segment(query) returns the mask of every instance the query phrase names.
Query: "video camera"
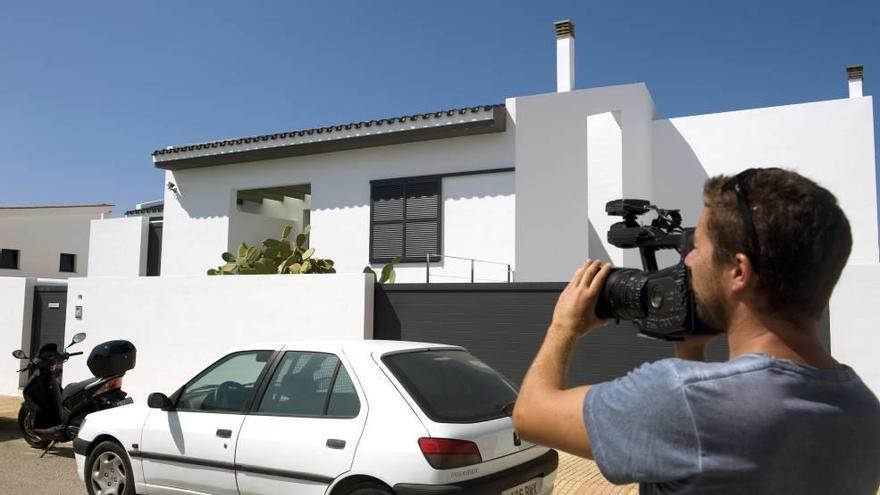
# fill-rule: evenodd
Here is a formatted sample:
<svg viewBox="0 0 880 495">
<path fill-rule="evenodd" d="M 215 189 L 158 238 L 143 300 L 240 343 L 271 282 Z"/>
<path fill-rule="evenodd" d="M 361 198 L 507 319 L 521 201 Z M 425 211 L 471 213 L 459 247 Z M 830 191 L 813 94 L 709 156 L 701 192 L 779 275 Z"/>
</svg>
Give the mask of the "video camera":
<svg viewBox="0 0 880 495">
<path fill-rule="evenodd" d="M 721 332 L 710 327 L 697 316 L 690 272 L 683 261 L 693 246 L 693 228 L 682 228 L 680 211 L 659 209 L 648 201 L 637 199 L 621 199 L 608 202 L 605 209 L 608 215 L 623 217 L 623 221 L 613 224 L 609 229 L 607 239 L 614 246 L 625 249 L 639 248 L 643 270 L 628 268 L 614 268 L 609 275 L 597 302 L 595 313 L 599 318 L 631 321 L 642 335 L 665 340 L 682 340 L 689 335 L 713 335 Z M 674 249 L 680 254 L 680 261 L 675 265 L 660 270 L 657 265 L 656 252 L 663 249 Z M 637 221 L 638 217 L 651 211 L 656 212 L 657 216 L 650 225 L 644 226 Z"/>
</svg>

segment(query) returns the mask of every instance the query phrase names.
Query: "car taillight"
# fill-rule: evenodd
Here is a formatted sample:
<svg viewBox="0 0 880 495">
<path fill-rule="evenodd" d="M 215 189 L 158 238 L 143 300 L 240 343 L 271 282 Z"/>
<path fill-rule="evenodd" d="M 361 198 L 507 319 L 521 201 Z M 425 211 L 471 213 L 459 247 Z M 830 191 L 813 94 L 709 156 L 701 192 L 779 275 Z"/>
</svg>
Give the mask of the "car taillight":
<svg viewBox="0 0 880 495">
<path fill-rule="evenodd" d="M 419 446 L 426 459 L 433 468 L 438 469 L 450 469 L 480 463 L 482 459 L 477 446 L 474 442 L 452 439 L 447 439 L 423 437 L 418 440 Z"/>
</svg>

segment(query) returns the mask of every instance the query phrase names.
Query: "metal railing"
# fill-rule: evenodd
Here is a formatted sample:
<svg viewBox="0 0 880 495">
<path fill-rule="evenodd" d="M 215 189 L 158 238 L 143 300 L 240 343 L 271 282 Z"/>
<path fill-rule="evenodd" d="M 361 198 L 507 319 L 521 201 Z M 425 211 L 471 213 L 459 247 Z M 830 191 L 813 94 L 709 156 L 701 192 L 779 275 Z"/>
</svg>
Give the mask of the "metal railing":
<svg viewBox="0 0 880 495">
<path fill-rule="evenodd" d="M 475 280 L 474 275 L 474 270 L 475 262 L 478 262 L 506 266 L 507 282 L 509 284 L 512 280 L 512 270 L 510 264 L 501 262 L 476 259 L 446 255 L 430 254 L 426 254 L 425 262 L 426 274 L 426 283 L 430 283 L 430 264 L 432 259 L 441 258 L 446 258 L 470 261 L 470 283 L 474 283 Z"/>
</svg>

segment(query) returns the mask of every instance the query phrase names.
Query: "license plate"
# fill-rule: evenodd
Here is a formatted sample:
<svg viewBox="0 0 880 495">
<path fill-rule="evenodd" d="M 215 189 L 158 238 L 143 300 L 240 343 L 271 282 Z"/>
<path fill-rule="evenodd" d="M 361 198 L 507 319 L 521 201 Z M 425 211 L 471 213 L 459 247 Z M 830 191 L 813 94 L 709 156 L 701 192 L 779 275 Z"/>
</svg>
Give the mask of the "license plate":
<svg viewBox="0 0 880 495">
<path fill-rule="evenodd" d="M 119 407 L 125 405 L 132 404 L 133 402 L 133 398 L 129 397 L 126 398 L 112 403 L 110 407 Z"/>
<path fill-rule="evenodd" d="M 541 492 L 541 488 L 542 478 L 536 478 L 529 481 L 503 491 L 500 495 L 539 495 Z"/>
</svg>

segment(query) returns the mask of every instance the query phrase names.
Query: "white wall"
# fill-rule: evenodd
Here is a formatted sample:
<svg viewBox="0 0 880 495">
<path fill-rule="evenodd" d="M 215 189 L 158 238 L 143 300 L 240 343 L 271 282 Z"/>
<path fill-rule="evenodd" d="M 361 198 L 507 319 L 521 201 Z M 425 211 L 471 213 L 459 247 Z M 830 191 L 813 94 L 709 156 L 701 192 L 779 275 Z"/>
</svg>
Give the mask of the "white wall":
<svg viewBox="0 0 880 495">
<path fill-rule="evenodd" d="M 243 243 L 253 246 L 262 246 L 262 242 L 268 238 L 280 238 L 283 227 L 288 225 L 292 227 L 291 238 L 302 231 L 301 221 L 295 220 L 274 218 L 260 214 L 249 213 L 240 211 L 232 211 L 229 222 L 229 252 L 236 252 L 237 246 Z M 221 252 L 216 252 L 212 260 L 212 268 L 225 263 L 221 258 Z"/>
<path fill-rule="evenodd" d="M 113 207 L 71 207 L 14 209 L 0 208 L 0 248 L 19 250 L 19 269 L 0 269 L 0 276 L 61 278 L 86 276 L 89 268 L 89 235 L 90 221 L 110 212 Z M 59 271 L 61 253 L 76 254 L 75 273 L 68 273 Z"/>
<path fill-rule="evenodd" d="M 880 264 L 861 265 L 851 264 L 845 268 L 832 296 L 830 306 L 831 336 L 831 345 L 832 353 L 837 360 L 852 367 L 872 390 L 876 395 L 880 396 L 880 360 L 877 353 L 880 348 L 880 332 L 878 334 L 876 302 L 880 300 Z"/>
<path fill-rule="evenodd" d="M 610 244 L 607 239 L 607 233 L 611 225 L 622 219 L 602 214 L 608 201 L 624 198 L 623 155 L 623 139 L 621 125 L 621 112 L 608 112 L 587 116 L 588 181 L 589 187 L 588 209 L 590 213 L 590 227 L 589 248 L 590 256 L 612 261 L 616 265 L 621 266 L 625 264 L 623 250 Z"/>
<path fill-rule="evenodd" d="M 516 237 L 517 281 L 566 281 L 587 257 L 604 255 L 595 241 L 591 245 L 590 223 L 595 217 L 597 225 L 605 221 L 604 205 L 594 212 L 592 196 L 604 197 L 610 185 L 613 191 L 622 191 L 626 197 L 645 197 L 651 193 L 651 121 L 654 115 L 654 105 L 646 86 L 642 83 L 508 99 L 506 104 L 514 119 L 516 130 Z M 599 141 L 618 140 L 623 143 L 619 160 L 603 160 L 596 156 L 595 167 L 615 167 L 619 170 L 608 170 L 596 184 L 590 183 L 588 170 L 591 166 L 589 148 L 589 116 L 614 112 L 619 120 L 619 139 L 610 124 L 594 126 L 594 130 L 608 134 Z M 637 253 L 625 252 L 623 258 L 625 262 L 638 260 Z M 552 240 L 552 253 L 548 256 L 547 240 Z M 543 263 L 529 263 L 540 258 Z"/>
<path fill-rule="evenodd" d="M 145 277 L 89 278 L 71 280 L 68 290 L 67 338 L 82 330 L 88 334 L 86 342 L 78 346 L 87 355 L 71 359 L 65 367 L 64 383 L 90 378 L 85 358 L 94 346 L 104 341 L 118 339 L 129 339 L 138 349 L 136 368 L 126 375 L 124 389 L 138 399 L 143 401 L 150 392 L 159 391 L 169 394 L 231 347 L 266 342 L 290 342 L 302 339 L 363 339 L 372 337 L 374 278 L 361 274 L 354 275 Z M 75 319 L 74 312 L 77 305 L 84 307 L 82 320 Z"/>
<path fill-rule="evenodd" d="M 443 209 L 442 216 L 443 255 L 480 260 L 474 262 L 474 282 L 507 282 L 507 264 L 511 264 L 511 271 L 515 270 L 514 250 L 515 246 L 515 178 L 513 172 L 449 177 L 442 180 Z M 470 261 L 446 257 L 442 262 L 430 264 L 430 281 L 443 283 L 470 282 Z M 422 282 L 426 280 L 424 262 L 397 268 L 397 280 L 401 282 Z"/>
<path fill-rule="evenodd" d="M 853 249 L 849 262 L 853 264 L 876 263 L 880 257 L 877 224 L 877 199 L 871 97 L 863 97 L 660 120 L 654 121 L 654 200 L 662 207 L 682 209 L 685 225 L 695 225 L 702 205 L 702 185 L 706 178 L 719 174 L 732 174 L 751 167 L 777 166 L 792 169 L 814 180 L 834 193 L 849 219 L 853 235 Z"/>
<path fill-rule="evenodd" d="M 25 366 L 26 362 L 13 358 L 11 352 L 17 349 L 23 349 L 27 353 L 29 340 L 23 336 L 30 335 L 33 295 L 33 279 L 18 277 L 0 277 L 0 395 L 19 396 L 19 375 L 16 371 Z"/>
<path fill-rule="evenodd" d="M 136 216 L 94 220 L 91 223 L 89 262 L 91 268 L 90 276 L 94 277 L 107 276 L 141 276 L 146 275 L 149 220 L 147 216 Z"/>
<path fill-rule="evenodd" d="M 311 184 L 311 246 L 316 248 L 316 256 L 334 259 L 339 273 L 360 273 L 369 260 L 369 208 L 371 180 L 504 168 L 514 166 L 513 131 L 428 141 L 254 162 L 168 172 L 165 179 L 178 185 L 179 195 L 166 190 L 165 201 L 162 264 L 162 276 L 203 275 L 208 268 L 219 264 L 219 254 L 238 244 L 230 238 L 230 225 L 238 229 L 235 219 L 230 222 L 230 216 L 236 216 L 234 194 L 235 190 L 295 184 Z M 513 192 L 500 180 L 491 184 L 499 189 L 484 191 L 485 197 L 510 196 Z M 408 271 L 419 272 L 404 266 L 397 270 L 402 277 L 409 277 Z M 425 275 L 422 269 L 419 280 Z"/>
<path fill-rule="evenodd" d="M 232 249 L 242 243 L 250 245 L 261 245 L 266 238 L 280 238 L 282 229 L 286 226 L 292 226 L 291 239 L 303 230 L 303 210 L 306 205 L 304 201 L 294 198 L 285 198 L 284 201 L 265 199 L 260 203 L 249 201 L 232 209 L 229 222 L 229 244 Z M 220 253 L 217 253 L 217 264 L 221 264 Z"/>
</svg>

